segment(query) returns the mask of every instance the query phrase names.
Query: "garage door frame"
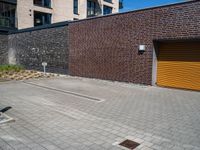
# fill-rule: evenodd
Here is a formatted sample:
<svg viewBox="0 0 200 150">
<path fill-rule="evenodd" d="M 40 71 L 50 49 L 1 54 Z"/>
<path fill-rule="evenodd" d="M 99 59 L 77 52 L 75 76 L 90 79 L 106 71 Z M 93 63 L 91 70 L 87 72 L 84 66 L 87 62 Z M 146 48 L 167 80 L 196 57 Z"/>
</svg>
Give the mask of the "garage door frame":
<svg viewBox="0 0 200 150">
<path fill-rule="evenodd" d="M 165 39 L 153 40 L 154 47 L 153 52 L 152 56 L 153 54 L 152 68 L 152 85 L 154 86 L 158 86 L 157 83 L 157 69 L 158 69 L 157 65 L 158 61 L 159 49 L 159 45 L 164 42 L 168 43 L 183 42 L 200 42 L 200 36 L 199 38 L 191 39 Z M 167 87 L 170 88 L 174 88 L 172 87 Z M 178 88 L 176 89 L 180 89 L 182 88 Z M 185 89 L 188 90 L 190 89 Z"/>
</svg>

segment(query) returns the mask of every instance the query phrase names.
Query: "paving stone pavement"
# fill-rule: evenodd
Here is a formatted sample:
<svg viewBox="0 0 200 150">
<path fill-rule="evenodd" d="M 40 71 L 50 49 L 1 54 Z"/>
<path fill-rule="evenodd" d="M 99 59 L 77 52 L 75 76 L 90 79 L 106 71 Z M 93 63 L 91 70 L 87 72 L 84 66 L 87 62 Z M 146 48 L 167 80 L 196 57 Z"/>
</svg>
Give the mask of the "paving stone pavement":
<svg viewBox="0 0 200 150">
<path fill-rule="evenodd" d="M 96 150 L 111 150 L 126 149 L 117 145 L 125 139 L 131 139 L 141 144 L 136 150 L 200 150 L 200 92 L 188 91 L 155 87 L 130 84 L 90 79 L 71 77 L 67 77 L 61 77 L 53 79 L 31 80 L 24 82 L 8 82 L 0 83 L 0 107 L 9 106 L 14 108 L 6 113 L 15 119 L 16 122 L 0 125 L 0 150 Z"/>
</svg>

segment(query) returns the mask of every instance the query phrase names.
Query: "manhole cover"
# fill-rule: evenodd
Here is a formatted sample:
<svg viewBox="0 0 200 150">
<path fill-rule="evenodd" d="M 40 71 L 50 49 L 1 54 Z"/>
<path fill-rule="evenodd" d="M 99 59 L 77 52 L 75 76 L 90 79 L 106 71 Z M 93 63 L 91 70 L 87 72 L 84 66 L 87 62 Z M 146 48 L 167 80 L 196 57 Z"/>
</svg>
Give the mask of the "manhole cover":
<svg viewBox="0 0 200 150">
<path fill-rule="evenodd" d="M 119 144 L 119 145 L 127 148 L 132 150 L 136 148 L 136 147 L 140 145 L 139 143 L 132 141 L 127 139 L 127 140 L 124 141 Z"/>
</svg>

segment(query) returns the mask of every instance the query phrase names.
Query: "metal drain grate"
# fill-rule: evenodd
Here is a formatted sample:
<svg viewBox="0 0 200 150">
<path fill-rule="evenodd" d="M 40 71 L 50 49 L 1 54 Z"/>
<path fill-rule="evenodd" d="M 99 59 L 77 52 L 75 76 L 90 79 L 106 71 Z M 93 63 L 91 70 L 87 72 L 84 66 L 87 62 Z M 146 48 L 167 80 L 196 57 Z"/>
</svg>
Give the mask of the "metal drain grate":
<svg viewBox="0 0 200 150">
<path fill-rule="evenodd" d="M 135 149 L 136 147 L 140 145 L 139 143 L 132 141 L 127 139 L 127 140 L 124 141 L 119 144 L 119 145 L 127 148 L 131 150 Z"/>
</svg>

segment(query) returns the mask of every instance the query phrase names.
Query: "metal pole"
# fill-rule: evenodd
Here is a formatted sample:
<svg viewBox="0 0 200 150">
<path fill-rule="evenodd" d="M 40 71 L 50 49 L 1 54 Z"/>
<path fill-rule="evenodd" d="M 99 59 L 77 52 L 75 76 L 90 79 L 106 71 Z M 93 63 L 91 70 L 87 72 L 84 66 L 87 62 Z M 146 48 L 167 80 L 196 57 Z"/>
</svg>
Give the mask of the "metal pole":
<svg viewBox="0 0 200 150">
<path fill-rule="evenodd" d="M 46 66 L 44 66 L 44 76 L 46 73 Z"/>
</svg>

